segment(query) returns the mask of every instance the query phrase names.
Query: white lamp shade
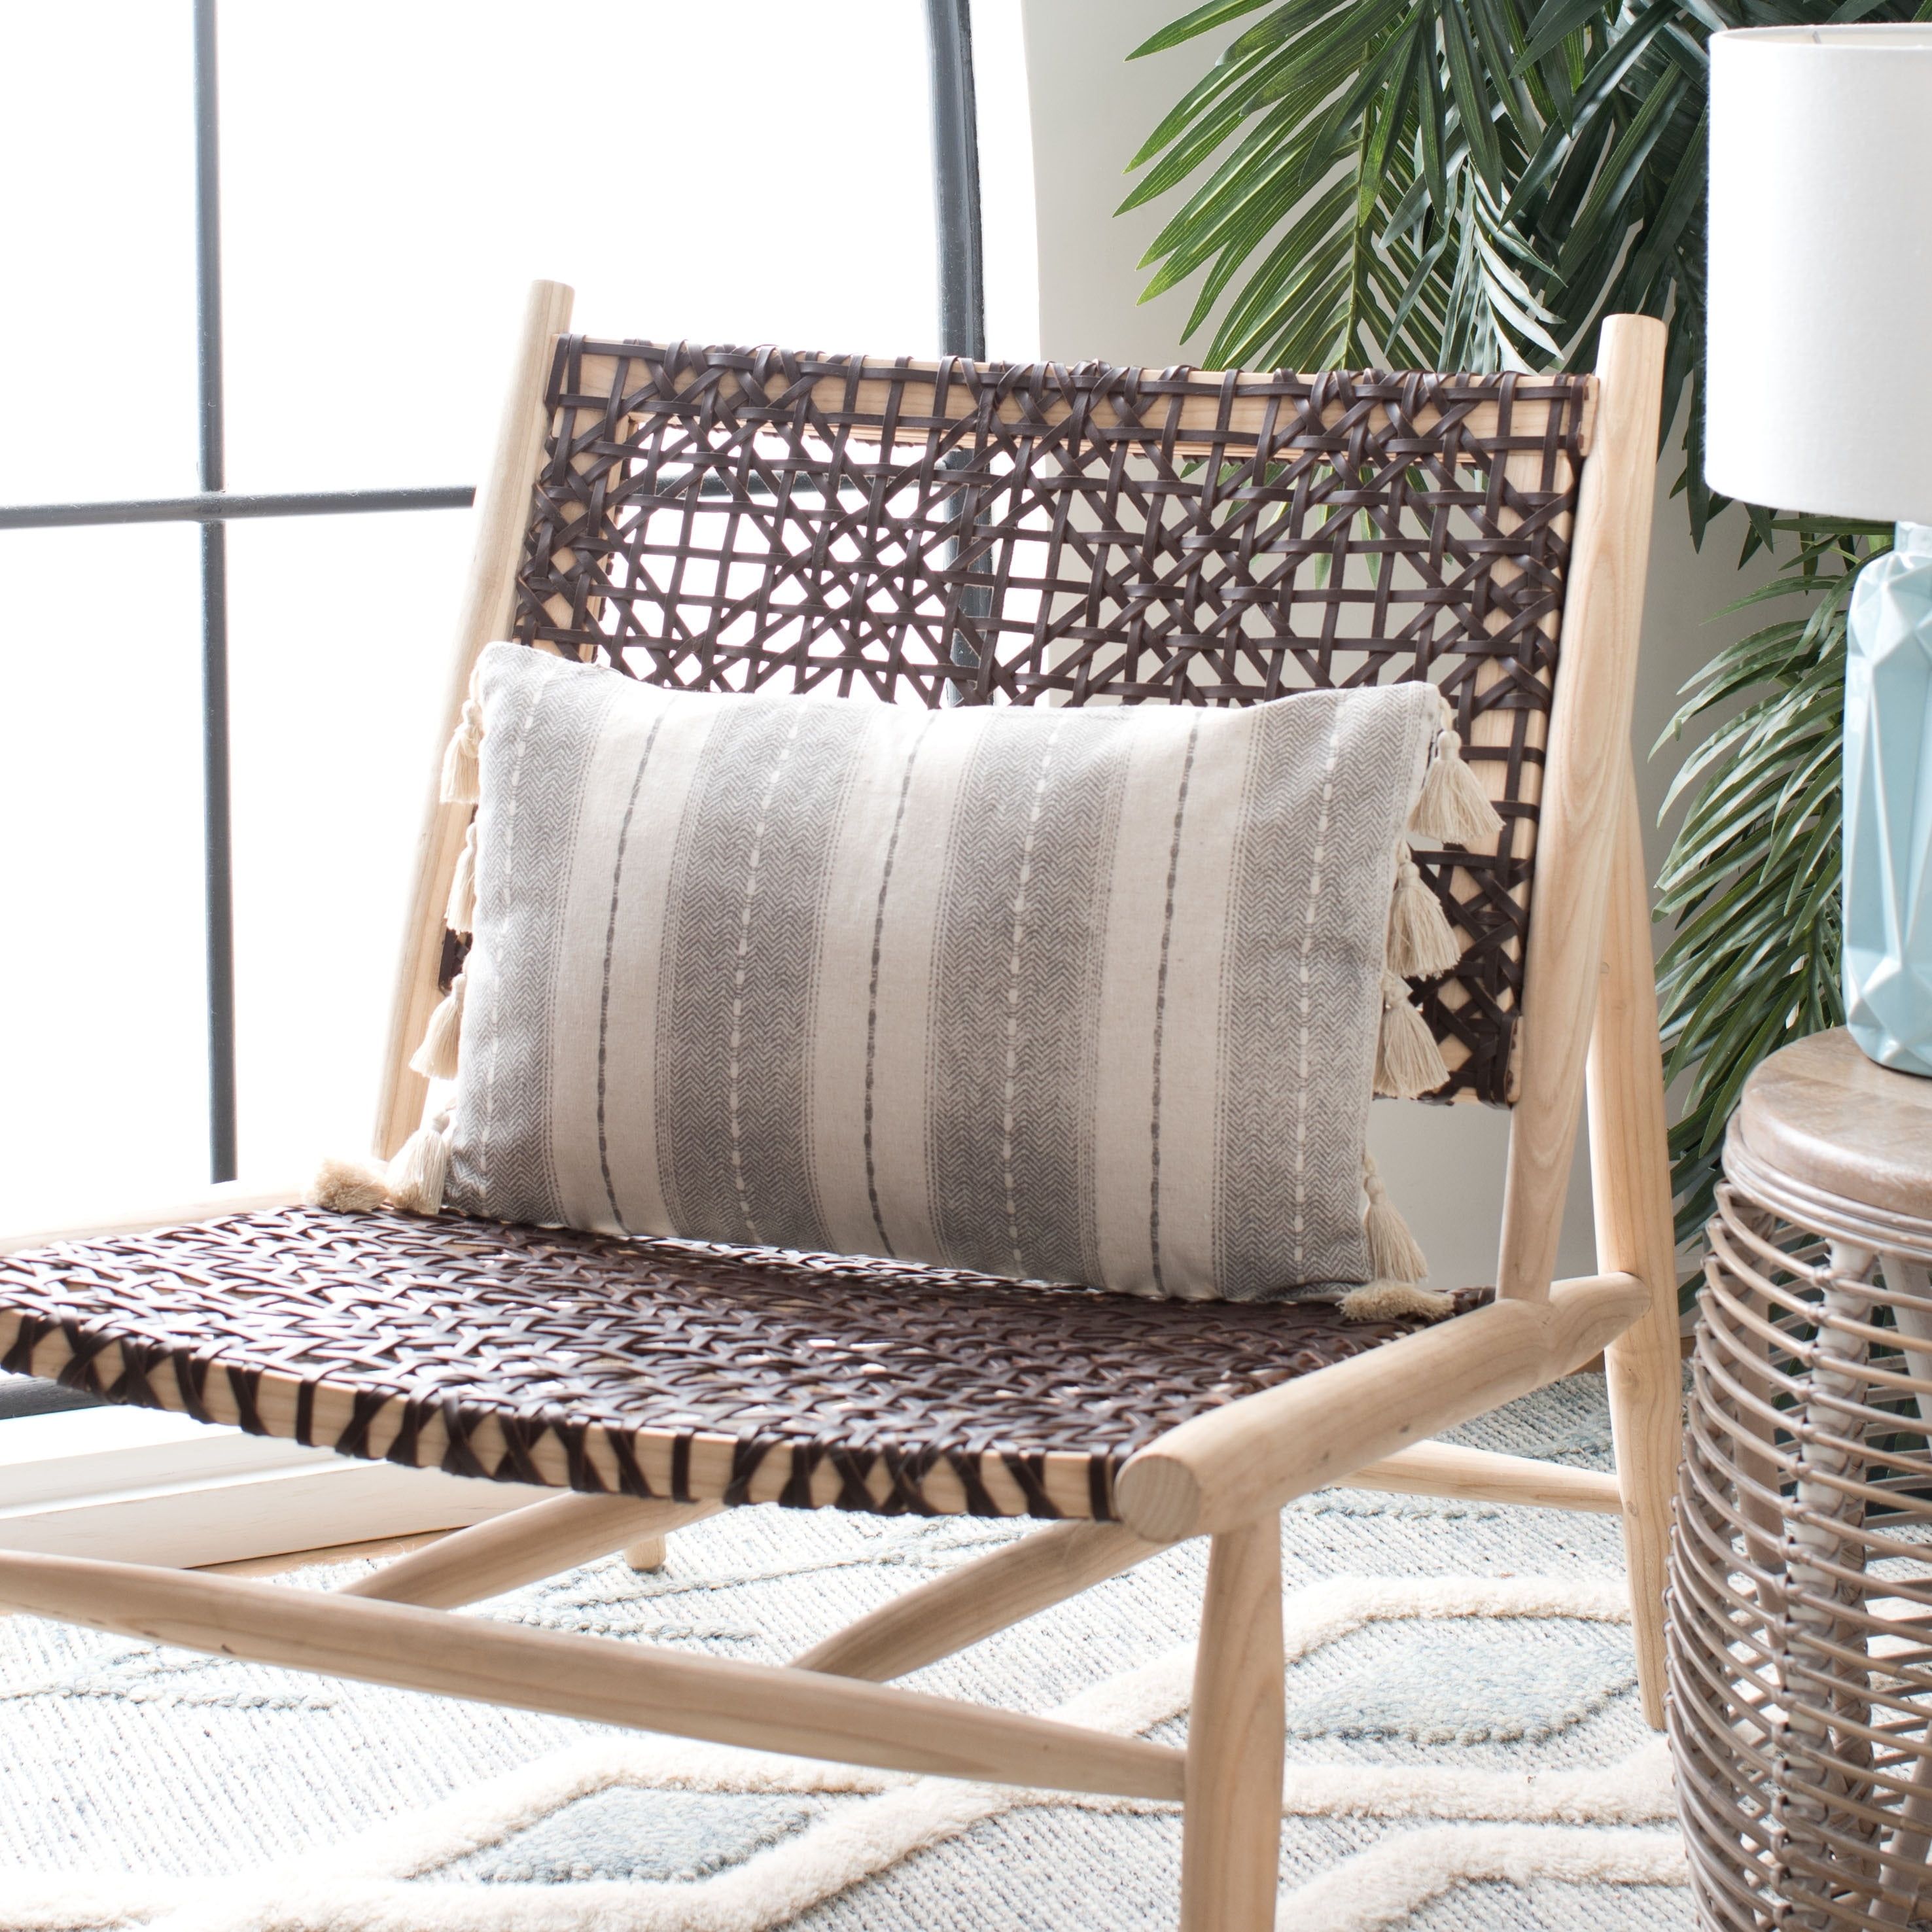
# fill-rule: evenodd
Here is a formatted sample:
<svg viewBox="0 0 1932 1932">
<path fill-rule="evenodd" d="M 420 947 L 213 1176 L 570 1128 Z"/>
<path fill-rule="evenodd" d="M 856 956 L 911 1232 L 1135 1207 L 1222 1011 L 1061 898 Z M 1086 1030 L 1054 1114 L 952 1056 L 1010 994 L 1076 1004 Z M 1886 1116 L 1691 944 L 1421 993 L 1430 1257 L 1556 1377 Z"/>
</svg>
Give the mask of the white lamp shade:
<svg viewBox="0 0 1932 1932">
<path fill-rule="evenodd" d="M 1718 493 L 1786 510 L 1932 524 L 1932 26 L 1853 26 L 1736 30 L 1712 37 L 1709 235 L 1705 476 Z"/>
</svg>

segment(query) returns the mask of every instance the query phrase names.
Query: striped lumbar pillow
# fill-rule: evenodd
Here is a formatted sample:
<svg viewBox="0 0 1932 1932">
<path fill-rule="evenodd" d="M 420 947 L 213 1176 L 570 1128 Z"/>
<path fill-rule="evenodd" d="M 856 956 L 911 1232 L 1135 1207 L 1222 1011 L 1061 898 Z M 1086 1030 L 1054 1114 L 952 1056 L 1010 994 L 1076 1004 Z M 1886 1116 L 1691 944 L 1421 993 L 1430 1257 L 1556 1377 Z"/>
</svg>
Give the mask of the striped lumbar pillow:
<svg viewBox="0 0 1932 1932">
<path fill-rule="evenodd" d="M 880 1256 L 1168 1296 L 1256 1299 L 1306 1286 L 1414 1278 L 1420 1262 L 1364 1161 L 1371 1090 L 1419 1092 L 1444 1073 L 1401 974 L 1444 970 L 1458 950 L 1403 843 L 1412 814 L 1438 839 L 1488 812 L 1426 685 L 1310 692 L 1241 709 L 962 707 L 924 712 L 854 700 L 674 692 L 501 644 L 486 649 L 445 773 L 446 795 L 481 800 L 451 907 L 472 950 L 416 1064 L 453 1081 L 387 1178 L 397 1204 L 608 1232 Z"/>
</svg>

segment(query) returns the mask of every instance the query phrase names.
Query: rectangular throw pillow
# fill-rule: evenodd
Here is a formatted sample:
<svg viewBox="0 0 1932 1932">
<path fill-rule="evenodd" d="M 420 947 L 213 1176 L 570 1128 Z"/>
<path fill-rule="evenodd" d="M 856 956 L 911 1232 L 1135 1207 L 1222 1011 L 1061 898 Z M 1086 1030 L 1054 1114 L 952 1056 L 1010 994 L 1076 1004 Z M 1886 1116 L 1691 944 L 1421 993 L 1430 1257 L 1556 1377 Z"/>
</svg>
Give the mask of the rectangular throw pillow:
<svg viewBox="0 0 1932 1932">
<path fill-rule="evenodd" d="M 1419 1260 L 1364 1162 L 1371 1090 L 1424 1091 L 1444 1076 L 1404 979 L 1447 970 L 1459 947 L 1407 854 L 1406 831 L 1479 832 L 1486 808 L 1427 684 L 1308 692 L 1242 708 L 902 708 L 858 699 L 672 692 L 510 644 L 486 649 L 446 767 L 446 795 L 480 800 L 451 903 L 472 950 L 416 1064 L 454 1081 L 388 1176 L 398 1205 L 620 1234 L 871 1255 L 1156 1295 L 1247 1300 L 1420 1273 Z"/>
</svg>

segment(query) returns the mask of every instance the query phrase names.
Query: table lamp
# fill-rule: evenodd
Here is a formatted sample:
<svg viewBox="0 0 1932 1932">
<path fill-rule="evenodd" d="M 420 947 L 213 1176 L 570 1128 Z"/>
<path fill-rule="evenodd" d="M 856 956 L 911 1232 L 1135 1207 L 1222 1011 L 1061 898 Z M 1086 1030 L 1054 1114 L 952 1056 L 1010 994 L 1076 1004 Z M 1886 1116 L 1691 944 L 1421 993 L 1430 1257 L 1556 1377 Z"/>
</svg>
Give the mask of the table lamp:
<svg viewBox="0 0 1932 1932">
<path fill-rule="evenodd" d="M 1779 509 L 1896 523 L 1896 548 L 1863 566 L 1850 598 L 1844 746 L 1844 980 L 1849 1028 L 1862 1049 L 1882 1065 L 1932 1077 L 1932 26 L 1858 25 L 1740 29 L 1712 36 L 1705 476 L 1717 492 Z"/>
</svg>

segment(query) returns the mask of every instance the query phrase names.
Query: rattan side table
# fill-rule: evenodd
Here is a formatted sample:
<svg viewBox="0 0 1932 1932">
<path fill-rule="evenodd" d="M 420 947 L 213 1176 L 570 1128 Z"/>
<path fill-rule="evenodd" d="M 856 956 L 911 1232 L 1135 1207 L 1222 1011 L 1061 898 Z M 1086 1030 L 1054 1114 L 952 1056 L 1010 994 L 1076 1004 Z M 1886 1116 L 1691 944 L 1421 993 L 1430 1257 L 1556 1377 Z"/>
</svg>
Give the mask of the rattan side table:
<svg viewBox="0 0 1932 1932">
<path fill-rule="evenodd" d="M 1704 1924 L 1736 1932 L 1768 1928 L 1932 1927 L 1932 1082 L 1877 1068 L 1839 1030 L 1778 1053 L 1752 1075 L 1730 1130 L 1699 1321 L 1669 1587 L 1670 1729 L 1694 1882 Z"/>
</svg>

